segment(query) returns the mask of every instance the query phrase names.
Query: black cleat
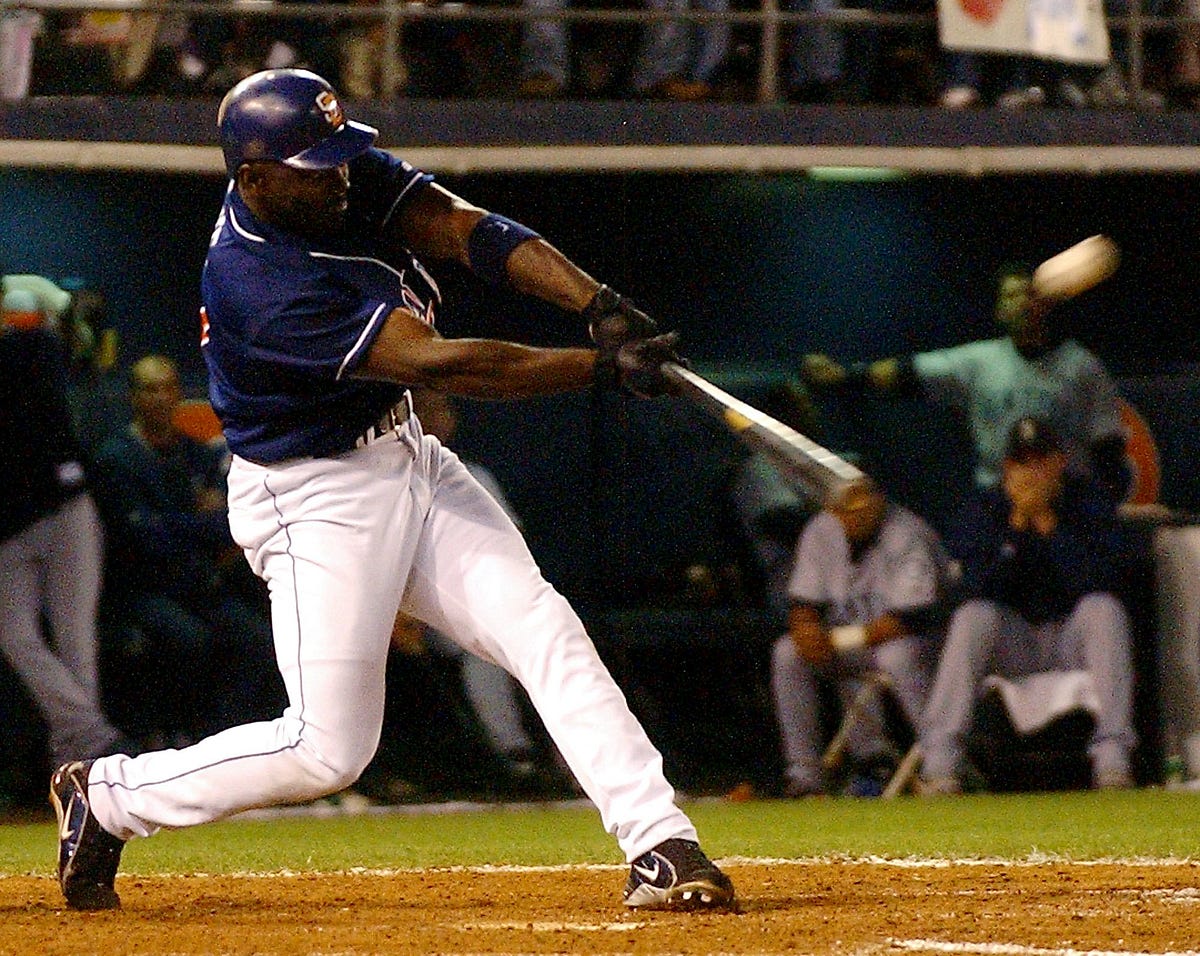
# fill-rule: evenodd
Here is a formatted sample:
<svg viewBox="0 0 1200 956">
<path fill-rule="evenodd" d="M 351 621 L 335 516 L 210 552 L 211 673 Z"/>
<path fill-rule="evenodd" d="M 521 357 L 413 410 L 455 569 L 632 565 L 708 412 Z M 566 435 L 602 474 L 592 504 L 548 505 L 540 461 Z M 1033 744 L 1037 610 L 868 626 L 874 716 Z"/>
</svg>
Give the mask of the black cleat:
<svg viewBox="0 0 1200 956">
<path fill-rule="evenodd" d="M 61 888 L 69 908 L 79 910 L 101 910 L 119 908 L 120 900 L 114 889 L 115 878 L 124 842 L 103 829 L 90 810 L 87 779 L 93 761 L 76 761 L 62 765 L 51 778 L 50 800 L 56 812 L 59 834 L 58 873 Z"/>
<path fill-rule="evenodd" d="M 703 909 L 733 908 L 735 891 L 729 878 L 708 859 L 696 842 L 676 838 L 665 841 L 633 861 L 624 892 L 624 905 L 633 908 L 690 910 Z"/>
</svg>

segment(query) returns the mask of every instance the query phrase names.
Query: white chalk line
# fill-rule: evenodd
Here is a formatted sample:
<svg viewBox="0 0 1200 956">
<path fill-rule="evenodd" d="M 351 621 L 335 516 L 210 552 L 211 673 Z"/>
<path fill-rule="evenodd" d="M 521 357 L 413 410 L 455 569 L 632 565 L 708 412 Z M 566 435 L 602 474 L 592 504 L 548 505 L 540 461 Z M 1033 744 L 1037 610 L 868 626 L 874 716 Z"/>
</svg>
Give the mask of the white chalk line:
<svg viewBox="0 0 1200 956">
<path fill-rule="evenodd" d="M 1039 853 L 1022 858 L 962 858 L 916 857 L 894 858 L 879 856 L 827 856 L 803 858 L 782 858 L 731 856 L 716 858 L 715 862 L 722 867 L 761 866 L 822 867 L 832 865 L 867 865 L 908 869 L 947 869 L 953 867 L 994 867 L 1031 868 L 1047 866 L 1089 867 L 1102 866 L 1174 867 L 1183 866 L 1200 868 L 1200 861 L 1191 857 L 1170 858 L 1156 857 L 1108 858 L 1081 860 Z M 379 868 L 355 867 L 338 871 L 320 871 L 333 875 L 383 876 L 433 873 L 526 874 L 573 872 L 610 872 L 627 870 L 628 863 L 565 863 L 561 864 L 488 864 Z M 251 877 L 303 876 L 315 875 L 313 870 L 296 871 L 286 869 L 267 872 L 241 872 L 227 875 Z"/>
<path fill-rule="evenodd" d="M 566 931 L 587 932 L 621 932 L 643 928 L 649 924 L 643 921 L 635 922 L 614 922 L 593 923 L 552 921 L 509 920 L 511 921 L 478 921 L 451 925 L 456 929 L 464 931 L 517 930 L 539 932 L 562 932 Z"/>
<path fill-rule="evenodd" d="M 1037 947 L 1011 943 L 976 943 L 917 940 L 889 940 L 891 947 L 909 952 L 963 954 L 967 956 L 1200 956 L 1200 951 L 1193 950 L 1179 951 L 1111 950 Z"/>
</svg>

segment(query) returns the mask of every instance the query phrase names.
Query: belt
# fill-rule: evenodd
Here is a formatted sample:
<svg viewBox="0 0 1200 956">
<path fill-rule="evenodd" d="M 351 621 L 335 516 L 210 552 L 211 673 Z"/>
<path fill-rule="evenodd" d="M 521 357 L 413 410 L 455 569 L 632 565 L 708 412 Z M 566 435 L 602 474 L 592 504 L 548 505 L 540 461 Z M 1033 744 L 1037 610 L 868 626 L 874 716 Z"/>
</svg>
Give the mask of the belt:
<svg viewBox="0 0 1200 956">
<path fill-rule="evenodd" d="M 398 433 L 406 424 L 412 412 L 412 403 L 411 394 L 406 391 L 402 400 L 385 411 L 378 421 L 368 427 L 356 437 L 354 447 L 358 449 L 366 446 L 390 433 Z"/>
</svg>

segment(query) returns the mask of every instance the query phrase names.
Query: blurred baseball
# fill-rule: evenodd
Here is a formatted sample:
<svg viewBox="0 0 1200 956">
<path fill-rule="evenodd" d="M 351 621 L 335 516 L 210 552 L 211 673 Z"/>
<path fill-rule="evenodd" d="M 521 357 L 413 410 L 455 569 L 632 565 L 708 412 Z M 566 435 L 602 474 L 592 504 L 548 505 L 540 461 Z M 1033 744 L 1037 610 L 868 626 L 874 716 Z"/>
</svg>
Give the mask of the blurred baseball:
<svg viewBox="0 0 1200 956">
<path fill-rule="evenodd" d="M 1115 242 L 1107 236 L 1094 235 L 1070 247 L 1040 264 L 1033 273 L 1033 285 L 1036 292 L 1045 298 L 1064 299 L 1074 297 L 1106 280 L 1115 272 L 1119 262 L 1119 251 Z"/>
</svg>

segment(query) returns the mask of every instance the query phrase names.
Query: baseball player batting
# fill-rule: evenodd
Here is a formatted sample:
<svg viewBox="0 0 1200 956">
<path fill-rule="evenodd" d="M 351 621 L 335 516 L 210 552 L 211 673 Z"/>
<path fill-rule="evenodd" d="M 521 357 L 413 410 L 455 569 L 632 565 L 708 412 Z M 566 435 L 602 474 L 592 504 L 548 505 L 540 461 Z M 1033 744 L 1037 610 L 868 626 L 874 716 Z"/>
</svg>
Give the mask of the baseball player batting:
<svg viewBox="0 0 1200 956">
<path fill-rule="evenodd" d="M 630 907 L 708 908 L 733 904 L 732 883 L 705 855 L 662 770 L 662 759 L 631 712 L 572 608 L 543 578 L 517 528 L 450 451 L 421 429 L 404 386 L 426 385 L 451 394 L 507 399 L 607 385 L 648 397 L 671 390 L 660 366 L 676 359 L 673 335 L 659 335 L 654 322 L 522 224 L 473 206 L 373 145 L 377 130 L 347 119 L 330 84 L 306 70 L 258 72 L 233 87 L 221 103 L 217 120 L 230 182 L 202 274 L 202 343 L 211 397 L 233 455 L 229 484 L 230 526 L 251 565 L 269 584 L 276 655 L 290 701 L 280 718 L 230 729 L 187 748 L 67 763 L 52 777 L 51 798 L 59 818 L 59 878 L 68 906 L 79 910 L 116 908 L 115 875 L 125 840 L 222 818 L 247 808 L 312 800 L 348 787 L 373 758 L 381 732 L 388 637 L 400 609 L 521 680 L 557 746 L 631 864 L 623 901 Z M 491 339 L 443 339 L 435 329 L 441 295 L 421 259 L 456 260 L 486 281 L 550 302 L 586 320 L 597 348 L 537 348 Z"/>
</svg>

